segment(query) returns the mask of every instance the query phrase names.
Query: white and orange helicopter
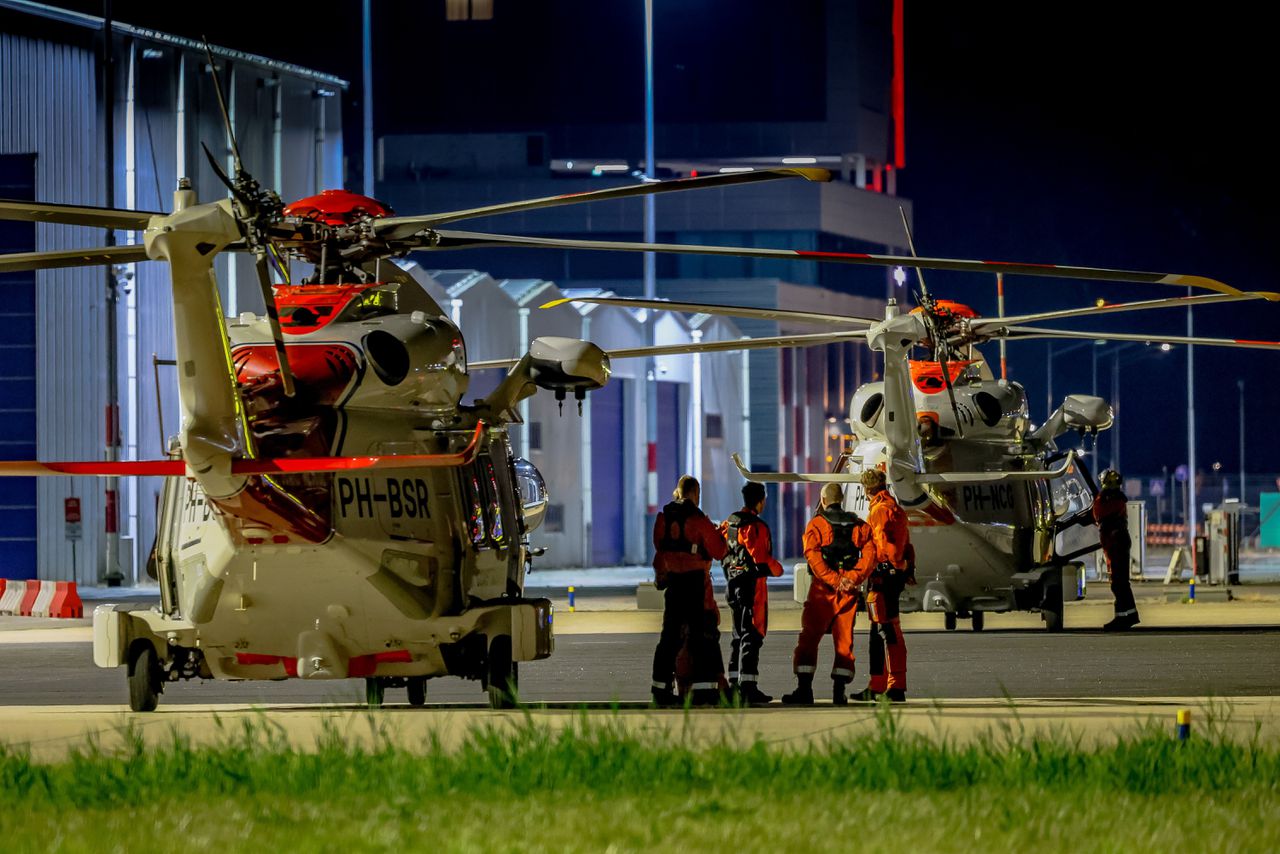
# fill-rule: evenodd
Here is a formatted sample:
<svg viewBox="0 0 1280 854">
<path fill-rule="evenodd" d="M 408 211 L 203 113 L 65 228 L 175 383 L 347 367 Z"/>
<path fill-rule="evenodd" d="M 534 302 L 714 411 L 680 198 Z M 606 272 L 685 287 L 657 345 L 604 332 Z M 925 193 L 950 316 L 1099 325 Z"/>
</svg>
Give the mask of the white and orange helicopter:
<svg viewBox="0 0 1280 854">
<path fill-rule="evenodd" d="M 917 586 L 905 588 L 902 609 L 942 612 L 947 629 L 955 629 L 958 617 L 971 618 L 974 630 L 982 630 L 986 611 L 1038 610 L 1049 631 L 1062 630 L 1064 593 L 1079 597 L 1080 557 L 1100 547 L 1090 509 L 1098 487 L 1077 450 L 1059 451 L 1057 440 L 1072 431 L 1088 438 L 1112 426 L 1113 413 L 1106 400 L 1088 395 L 1069 394 L 1042 426 L 1031 423 L 1024 386 L 994 376 L 977 345 L 996 339 L 1065 338 L 1279 350 L 1280 342 L 1056 329 L 1036 325 L 1073 318 L 1251 300 L 1280 301 L 1280 293 L 1242 291 L 1203 277 L 1112 270 L 898 258 L 897 263 L 916 267 L 920 285 L 917 307 L 906 313 L 891 299 L 883 319 L 716 305 L 606 297 L 575 301 L 857 328 L 845 337 L 861 338 L 884 358 L 883 380 L 862 385 L 851 398 L 848 420 L 855 438 L 829 472 L 752 472 L 735 453 L 733 459 L 744 479 L 766 483 L 846 483 L 845 508 L 865 514 L 868 503 L 858 478 L 868 468 L 886 469 L 894 495 L 907 511 L 917 558 Z M 921 268 L 996 272 L 1147 283 L 1208 290 L 1212 293 L 988 318 L 957 302 L 934 298 L 925 287 Z M 804 253 L 844 261 L 837 253 Z"/>
<path fill-rule="evenodd" d="M 533 555 L 526 535 L 540 523 L 548 498 L 536 468 L 513 455 L 506 426 L 519 420 L 517 404 L 540 388 L 579 398 L 609 381 L 610 358 L 820 344 L 864 336 L 887 356 L 884 390 L 860 392 L 852 415 L 863 436 L 850 465 L 888 464 L 903 502 L 944 506 L 951 482 L 974 482 L 919 448 L 914 412 L 933 406 L 912 389 L 907 350 L 922 341 L 953 348 L 1017 329 L 964 323 L 942 327 L 938 310 L 900 316 L 893 305 L 883 321 L 837 318 L 834 332 L 607 352 L 583 339 L 541 338 L 511 362 L 468 365 L 462 333 L 419 284 L 390 260 L 409 252 L 508 246 L 717 254 L 897 266 L 897 256 L 538 238 L 445 230 L 442 226 L 470 218 L 604 200 L 790 178 L 831 180 L 825 169 L 781 169 L 656 182 L 421 216 L 397 216 L 374 199 L 334 190 L 288 205 L 245 172 L 228 125 L 235 175 L 223 177 L 231 197 L 201 204 L 190 182 L 180 181 L 170 213 L 0 200 L 0 218 L 142 231 L 143 244 L 0 256 L 0 272 L 161 260 L 170 266 L 181 427 L 168 460 L 109 462 L 0 462 L 0 476 L 165 476 L 152 565 L 162 595 L 158 606 L 102 606 L 94 613 L 94 658 L 99 667 L 125 667 L 132 709 L 154 710 L 165 685 L 183 679 L 364 679 L 369 704 L 381 705 L 387 687 L 406 687 L 410 704 L 424 704 L 427 679 L 450 674 L 482 681 L 495 708 L 510 705 L 517 695 L 518 663 L 547 657 L 553 648 L 550 602 L 524 597 L 524 573 Z M 1057 425 L 1027 437 L 1022 389 L 973 378 L 982 365 L 966 364 L 953 378 L 972 412 L 993 421 L 989 457 L 1028 469 L 998 482 L 1051 479 L 1039 452 Z M 267 314 L 227 319 L 223 313 L 212 262 L 224 250 L 253 254 Z M 1209 287 L 1222 299 L 1253 298 L 1208 279 L 1008 263 L 1003 272 L 1066 278 L 1106 278 Z M 463 403 L 470 370 L 501 364 L 510 369 L 495 391 L 471 405 Z M 991 271 L 991 262 L 916 258 L 917 268 Z M 1070 405 L 1052 424 L 1098 426 Z M 309 275 L 294 284 L 285 260 L 313 265 Z M 938 429 L 959 429 L 960 400 L 949 416 L 939 413 Z M 961 466 L 974 464 L 967 443 L 947 445 Z M 696 310 L 760 316 L 742 309 L 697 306 Z M 994 396 L 1001 416 L 992 420 L 982 391 Z M 792 476 L 830 480 L 850 474 Z"/>
</svg>

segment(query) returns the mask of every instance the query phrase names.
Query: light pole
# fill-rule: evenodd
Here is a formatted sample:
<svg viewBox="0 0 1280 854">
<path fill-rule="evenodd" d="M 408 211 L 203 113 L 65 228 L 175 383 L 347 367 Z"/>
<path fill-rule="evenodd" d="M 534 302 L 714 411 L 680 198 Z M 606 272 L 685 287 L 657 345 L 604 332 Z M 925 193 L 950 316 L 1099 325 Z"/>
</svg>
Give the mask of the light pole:
<svg viewBox="0 0 1280 854">
<path fill-rule="evenodd" d="M 1245 417 L 1245 397 L 1244 390 L 1245 386 L 1244 379 L 1237 380 L 1239 411 L 1239 496 L 1242 507 L 1247 504 L 1246 491 L 1246 480 Z"/>
<path fill-rule="evenodd" d="M 658 511 L 657 452 L 656 440 L 658 429 L 657 392 L 657 363 L 653 356 L 646 360 L 645 390 L 647 471 L 646 476 L 647 531 L 652 529 Z M 644 0 L 645 137 L 645 178 L 652 181 L 656 176 L 655 167 L 653 57 L 653 0 Z M 643 273 L 644 297 L 648 300 L 656 300 L 656 260 L 653 252 L 643 254 Z M 650 194 L 643 197 L 644 227 L 644 241 L 651 243 L 656 240 L 656 213 L 654 196 Z M 647 347 L 656 345 L 656 312 L 651 310 L 647 312 L 645 327 Z"/>
</svg>

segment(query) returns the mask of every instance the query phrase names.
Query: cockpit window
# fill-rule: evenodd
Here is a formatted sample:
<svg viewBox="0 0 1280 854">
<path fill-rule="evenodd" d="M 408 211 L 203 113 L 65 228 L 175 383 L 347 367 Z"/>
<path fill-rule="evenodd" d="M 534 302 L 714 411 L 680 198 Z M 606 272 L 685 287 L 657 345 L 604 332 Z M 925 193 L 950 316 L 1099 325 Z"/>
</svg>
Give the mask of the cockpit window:
<svg viewBox="0 0 1280 854">
<path fill-rule="evenodd" d="M 337 322 L 355 322 L 398 313 L 398 289 L 394 286 L 385 286 L 364 291 L 352 300 L 337 318 Z"/>
</svg>

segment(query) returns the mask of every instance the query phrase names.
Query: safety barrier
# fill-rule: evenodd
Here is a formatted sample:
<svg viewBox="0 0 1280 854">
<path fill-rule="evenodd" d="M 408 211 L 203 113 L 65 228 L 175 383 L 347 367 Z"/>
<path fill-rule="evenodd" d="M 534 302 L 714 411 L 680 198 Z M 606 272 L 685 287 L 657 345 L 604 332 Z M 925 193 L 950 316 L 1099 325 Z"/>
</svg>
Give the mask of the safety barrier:
<svg viewBox="0 0 1280 854">
<path fill-rule="evenodd" d="M 56 589 L 51 606 L 51 616 L 57 618 L 83 618 L 83 604 L 77 590 L 76 582 L 68 582 L 58 581 L 56 585 Z"/>
<path fill-rule="evenodd" d="M 1148 545 L 1185 545 L 1187 541 L 1186 536 L 1187 529 L 1185 524 L 1157 523 L 1147 524 L 1146 533 L 1146 541 Z"/>
<path fill-rule="evenodd" d="M 0 615 L 69 618 L 83 618 L 83 605 L 76 586 L 76 582 L 0 579 Z"/>
<path fill-rule="evenodd" d="M 5 580 L 4 594 L 0 595 L 0 615 L 17 615 L 26 590 L 26 581 L 9 581 Z"/>
</svg>

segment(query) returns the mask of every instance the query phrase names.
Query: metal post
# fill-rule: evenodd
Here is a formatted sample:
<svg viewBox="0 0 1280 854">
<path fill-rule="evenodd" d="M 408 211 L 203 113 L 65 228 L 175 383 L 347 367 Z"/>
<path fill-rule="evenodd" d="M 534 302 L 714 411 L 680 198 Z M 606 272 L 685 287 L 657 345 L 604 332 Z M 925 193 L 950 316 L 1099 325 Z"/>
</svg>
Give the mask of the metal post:
<svg viewBox="0 0 1280 854">
<path fill-rule="evenodd" d="M 593 558 L 593 451 L 592 444 L 593 418 L 592 403 L 593 395 L 588 394 L 581 402 L 582 414 L 580 420 L 581 437 L 580 448 L 581 508 L 583 539 L 582 566 L 587 567 L 592 566 Z M 590 315 L 583 315 L 581 322 L 581 340 L 590 340 Z"/>
<path fill-rule="evenodd" d="M 1046 376 L 1047 400 L 1045 421 L 1047 422 L 1052 415 L 1054 409 L 1052 364 L 1054 355 L 1054 349 L 1051 341 L 1046 341 L 1047 351 L 1046 362 Z"/>
<path fill-rule="evenodd" d="M 520 456 L 527 460 L 530 458 L 531 447 L 530 438 L 530 419 L 529 398 L 525 398 L 519 404 L 519 408 L 522 426 L 520 433 Z M 521 306 L 518 310 L 518 326 L 519 344 L 518 353 L 528 353 L 530 343 L 529 338 L 529 324 L 530 308 Z"/>
<path fill-rule="evenodd" d="M 741 435 L 742 458 L 750 469 L 752 465 L 751 448 L 750 378 L 750 351 L 743 349 L 742 354 L 741 379 L 741 399 L 742 403 L 741 418 L 742 437 Z M 749 340 L 749 336 L 743 336 L 744 340 Z"/>
<path fill-rule="evenodd" d="M 118 461 L 120 448 L 119 433 L 118 340 L 118 285 L 115 270 L 110 265 L 106 269 L 106 324 L 107 374 L 105 432 L 105 454 L 107 461 Z M 113 25 L 111 0 L 103 0 L 103 50 L 100 65 L 102 94 L 105 173 L 105 207 L 115 207 L 114 156 L 114 137 L 115 81 L 113 69 Z M 118 502 L 119 478 L 106 478 L 104 531 L 105 547 L 103 579 L 108 586 L 120 586 L 124 578 L 119 566 Z M 116 242 L 114 230 L 106 229 L 106 246 L 114 246 Z"/>
<path fill-rule="evenodd" d="M 702 353 L 693 353 L 692 375 L 690 393 L 691 398 L 692 422 L 690 434 L 691 446 L 691 474 L 701 482 L 702 478 L 703 424 L 704 424 L 702 394 Z M 703 335 L 703 329 L 693 329 L 691 335 L 694 344 L 700 343 Z"/>
<path fill-rule="evenodd" d="M 1004 318 L 1005 313 L 1003 279 L 1003 273 L 996 273 L 997 289 L 997 309 L 998 317 Z M 1000 337 L 999 342 L 1000 366 L 1000 375 L 1001 379 L 1007 379 L 1007 364 L 1006 360 L 1007 354 L 1006 350 L 1007 344 L 1005 337 Z"/>
<path fill-rule="evenodd" d="M 1112 440 L 1111 468 L 1121 473 L 1120 460 L 1120 444 L 1119 427 L 1122 422 L 1120 418 L 1120 347 L 1113 351 L 1112 381 L 1113 413 Z"/>
<path fill-rule="evenodd" d="M 1247 505 L 1246 486 L 1245 408 L 1244 380 L 1237 380 L 1239 404 L 1239 498 L 1242 506 Z"/>
<path fill-rule="evenodd" d="M 645 380 L 647 473 L 646 485 L 647 505 L 646 530 L 651 530 L 655 522 L 658 509 L 657 452 L 658 417 L 657 404 L 657 360 L 651 357 L 646 360 L 646 375 Z M 644 0 L 645 142 L 645 175 L 647 179 L 655 179 L 653 55 L 653 0 Z M 656 299 L 656 259 L 653 252 L 643 254 L 643 278 L 645 299 Z M 648 194 L 644 199 L 644 241 L 651 242 L 656 241 L 656 213 L 654 196 Z M 656 312 L 648 311 L 645 324 L 646 346 L 653 347 L 656 343 Z"/>
<path fill-rule="evenodd" d="M 362 78 L 363 96 L 363 195 L 370 197 L 374 196 L 373 116 L 371 10 L 372 0 L 362 0 L 363 50 Z"/>
<path fill-rule="evenodd" d="M 1195 538 L 1197 512 L 1196 505 L 1196 458 L 1194 372 L 1194 360 L 1193 345 L 1187 344 L 1187 393 L 1188 397 L 1187 414 L 1188 452 L 1187 507 L 1188 544 L 1191 548 L 1191 557 L 1193 568 L 1195 565 Z M 1192 306 L 1187 307 L 1187 337 L 1192 337 L 1194 333 Z M 1192 290 L 1188 287 L 1188 296 L 1192 296 Z"/>
</svg>

